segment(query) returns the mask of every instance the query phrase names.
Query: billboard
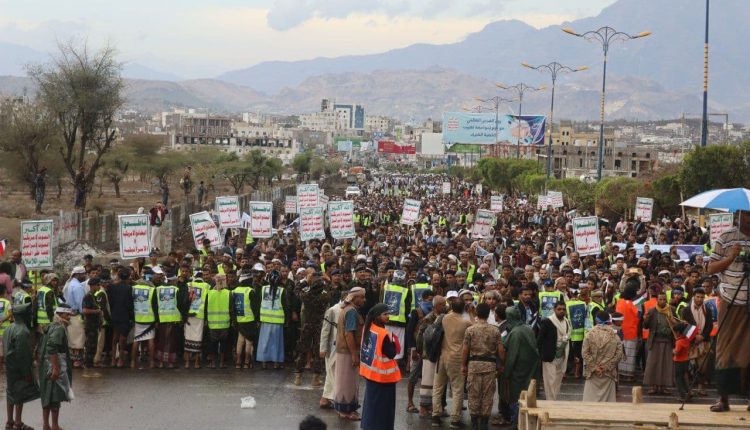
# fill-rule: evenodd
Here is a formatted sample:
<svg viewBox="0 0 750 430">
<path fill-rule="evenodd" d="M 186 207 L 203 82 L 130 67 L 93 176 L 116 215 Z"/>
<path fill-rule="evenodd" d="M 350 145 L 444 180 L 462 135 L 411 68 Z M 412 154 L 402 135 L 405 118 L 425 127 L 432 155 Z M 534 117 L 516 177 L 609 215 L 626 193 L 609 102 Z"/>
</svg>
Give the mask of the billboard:
<svg viewBox="0 0 750 430">
<path fill-rule="evenodd" d="M 453 143 L 486 144 L 502 143 L 528 145 L 543 145 L 546 125 L 546 117 L 535 115 L 503 115 L 496 117 L 495 113 L 444 112 L 443 116 L 443 142 L 449 144 Z"/>
<path fill-rule="evenodd" d="M 383 153 L 404 154 L 411 155 L 416 154 L 416 147 L 412 146 L 404 145 L 398 145 L 396 142 L 387 140 L 378 141 L 378 152 Z"/>
</svg>

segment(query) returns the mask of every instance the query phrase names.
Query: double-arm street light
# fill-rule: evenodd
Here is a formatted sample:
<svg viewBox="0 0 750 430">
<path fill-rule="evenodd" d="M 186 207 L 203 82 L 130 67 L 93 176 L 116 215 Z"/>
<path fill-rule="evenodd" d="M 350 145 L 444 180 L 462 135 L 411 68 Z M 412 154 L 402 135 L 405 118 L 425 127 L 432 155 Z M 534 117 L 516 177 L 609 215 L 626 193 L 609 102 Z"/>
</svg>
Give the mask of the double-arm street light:
<svg viewBox="0 0 750 430">
<path fill-rule="evenodd" d="M 496 96 L 491 98 L 485 99 L 478 97 L 473 98 L 477 101 L 481 103 L 488 103 L 494 107 L 495 117 L 495 130 L 496 134 L 495 139 L 495 144 L 497 144 L 499 137 L 499 108 L 502 103 L 516 101 L 513 99 L 509 99 L 503 98 L 499 96 Z M 487 108 L 487 110 L 491 111 L 491 108 Z"/>
<path fill-rule="evenodd" d="M 552 82 L 551 97 L 551 105 L 549 123 L 549 130 L 546 166 L 546 179 L 549 180 L 551 175 L 551 169 L 552 147 L 553 140 L 552 135 L 553 131 L 555 91 L 555 87 L 558 73 L 571 73 L 583 71 L 589 69 L 586 67 L 572 68 L 561 64 L 557 62 L 553 62 L 544 65 L 534 66 L 524 62 L 521 66 L 534 70 L 546 73 L 550 73 Z"/>
<path fill-rule="evenodd" d="M 642 32 L 636 35 L 631 35 L 606 26 L 598 29 L 582 33 L 578 33 L 570 28 L 562 28 L 565 33 L 591 41 L 599 42 L 602 46 L 603 52 L 603 72 L 600 113 L 600 133 L 598 147 L 597 179 L 599 182 L 602 178 L 603 153 L 604 137 L 605 101 L 607 61 L 610 44 L 617 41 L 624 41 L 641 38 L 649 36 L 652 32 Z"/>
<path fill-rule="evenodd" d="M 543 90 L 546 88 L 544 86 L 540 87 L 536 87 L 530 86 L 524 83 L 519 83 L 512 86 L 507 86 L 500 84 L 496 84 L 497 87 L 506 90 L 511 90 L 516 92 L 518 97 L 519 105 L 518 119 L 517 142 L 517 158 L 520 158 L 520 128 L 524 93 L 528 91 L 533 92 Z"/>
</svg>

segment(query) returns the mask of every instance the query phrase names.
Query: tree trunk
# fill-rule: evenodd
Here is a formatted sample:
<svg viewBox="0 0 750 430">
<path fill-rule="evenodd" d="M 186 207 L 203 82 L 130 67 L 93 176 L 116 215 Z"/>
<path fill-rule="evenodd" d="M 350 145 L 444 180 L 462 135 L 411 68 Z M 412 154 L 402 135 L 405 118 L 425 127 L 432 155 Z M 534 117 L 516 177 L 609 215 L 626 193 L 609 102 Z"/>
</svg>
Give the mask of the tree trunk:
<svg viewBox="0 0 750 430">
<path fill-rule="evenodd" d="M 120 188 L 119 184 L 120 182 L 118 179 L 117 181 L 113 181 L 113 183 L 116 195 L 116 198 L 120 198 L 121 197 L 120 192 Z"/>
</svg>

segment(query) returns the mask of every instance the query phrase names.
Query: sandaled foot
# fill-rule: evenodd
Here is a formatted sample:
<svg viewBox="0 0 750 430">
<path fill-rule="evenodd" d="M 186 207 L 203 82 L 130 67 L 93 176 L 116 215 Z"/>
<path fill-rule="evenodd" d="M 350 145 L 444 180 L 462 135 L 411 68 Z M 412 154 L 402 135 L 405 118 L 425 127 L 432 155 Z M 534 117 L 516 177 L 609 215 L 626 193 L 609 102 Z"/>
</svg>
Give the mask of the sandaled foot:
<svg viewBox="0 0 750 430">
<path fill-rule="evenodd" d="M 413 405 L 408 405 L 406 409 L 406 412 L 409 413 L 418 413 L 419 411 L 420 410 Z"/>
<path fill-rule="evenodd" d="M 20 424 L 16 425 L 13 426 L 13 429 L 16 430 L 34 430 L 33 427 L 29 426 L 22 422 Z"/>
<path fill-rule="evenodd" d="M 725 412 L 730 410 L 728 404 L 721 401 L 719 401 L 711 406 L 710 409 L 711 412 Z"/>
</svg>

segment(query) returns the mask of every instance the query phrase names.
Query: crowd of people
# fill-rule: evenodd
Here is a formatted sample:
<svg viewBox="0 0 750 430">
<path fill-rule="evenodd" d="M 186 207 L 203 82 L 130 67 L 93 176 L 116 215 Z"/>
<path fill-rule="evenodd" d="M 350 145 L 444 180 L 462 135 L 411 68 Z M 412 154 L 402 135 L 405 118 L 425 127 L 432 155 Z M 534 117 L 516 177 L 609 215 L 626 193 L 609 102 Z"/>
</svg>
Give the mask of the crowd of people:
<svg viewBox="0 0 750 430">
<path fill-rule="evenodd" d="M 564 378 L 585 379 L 583 401 L 615 401 L 619 382 L 642 383 L 649 394 L 674 393 L 680 402 L 706 395 L 706 386 L 715 384 L 721 397 L 710 409 L 717 412 L 729 410 L 728 395 L 744 393 L 750 350 L 748 338 L 747 288 L 739 288 L 743 273 L 742 252 L 750 251 L 750 212 L 712 245 L 698 224 L 679 219 L 635 220 L 600 225 L 601 252 L 583 257 L 576 250 L 571 226 L 572 208 L 537 208 L 521 195 L 505 196 L 489 237 L 472 237 L 472 226 L 476 209 L 489 209 L 490 194 L 475 185 L 437 175 L 383 175 L 367 184 L 355 201 L 356 237 L 343 240 L 326 239 L 301 242 L 295 230 L 281 228 L 271 239 L 254 239 L 243 231 L 227 233 L 224 246 L 211 249 L 209 240 L 196 250 L 153 251 L 149 258 L 98 263 L 89 255 L 68 274 L 26 270 L 19 252 L 0 265 L 5 365 L 8 381 L 26 381 L 8 385 L 8 428 L 27 429 L 21 420 L 22 404 L 41 396 L 46 428 L 56 429 L 60 403 L 68 399 L 73 367 L 186 368 L 282 369 L 290 364 L 296 386 L 307 382 L 322 389 L 320 408 L 334 410 L 343 420 L 361 421 L 362 429 L 387 429 L 395 426 L 396 390 L 404 375 L 407 392 L 405 408 L 439 427 L 447 417 L 451 428 L 464 428 L 463 405 L 466 396 L 472 429 L 487 429 L 490 424 L 516 426 L 520 393 L 536 378 L 546 400 L 557 400 Z M 400 224 L 404 198 L 421 200 L 420 220 L 414 225 Z M 682 254 L 678 245 L 705 245 L 703 253 Z M 444 181 L 451 181 L 451 194 L 441 193 Z M 38 361 L 38 378 L 31 378 L 33 361 Z M 719 331 L 719 321 L 733 328 Z M 360 403 L 360 383 L 364 383 L 364 397 Z"/>
</svg>

